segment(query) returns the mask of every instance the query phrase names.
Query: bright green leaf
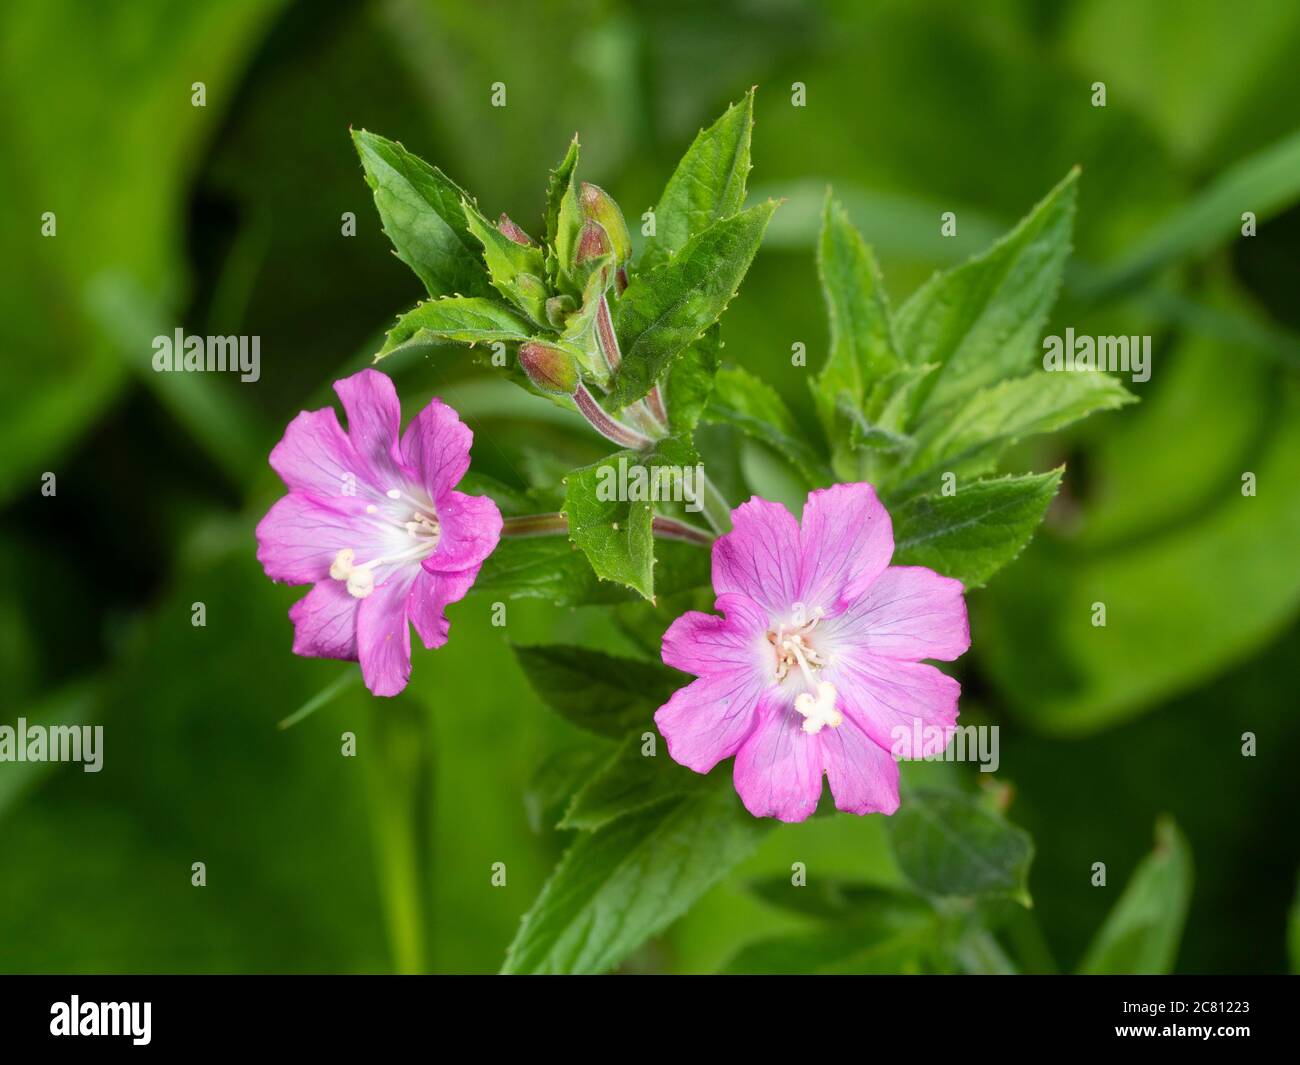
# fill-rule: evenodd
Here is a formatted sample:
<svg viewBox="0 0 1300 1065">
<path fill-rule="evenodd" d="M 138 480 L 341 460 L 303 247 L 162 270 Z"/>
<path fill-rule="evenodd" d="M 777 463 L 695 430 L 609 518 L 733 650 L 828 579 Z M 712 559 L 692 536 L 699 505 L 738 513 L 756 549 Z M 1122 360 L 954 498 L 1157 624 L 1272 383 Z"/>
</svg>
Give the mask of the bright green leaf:
<svg viewBox="0 0 1300 1065">
<path fill-rule="evenodd" d="M 688 240 L 714 223 L 737 213 L 744 203 L 747 177 L 751 168 L 750 155 L 754 94 L 752 88 L 739 103 L 733 105 L 710 127 L 699 132 L 669 180 L 655 210 L 656 232 L 647 245 L 639 263 L 640 272 L 648 271 L 663 264 L 684 247 Z"/>
<path fill-rule="evenodd" d="M 831 477 L 825 461 L 812 447 L 782 399 L 768 383 L 744 370 L 736 368 L 725 368 L 717 373 L 714 390 L 705 413 L 705 421 L 732 425 L 757 441 L 769 446 L 793 464 L 809 485 L 822 486 L 829 484 Z"/>
<path fill-rule="evenodd" d="M 764 231 L 778 204 L 770 200 L 712 225 L 690 239 L 673 259 L 653 271 L 639 274 L 617 302 L 613 321 L 624 359 L 615 380 L 612 402 L 620 408 L 645 395 L 672 361 L 717 321 L 735 294 L 761 242 Z"/>
<path fill-rule="evenodd" d="M 483 342 L 521 342 L 531 338 L 532 325 L 515 310 L 496 300 L 477 297 L 445 297 L 440 299 L 423 302 L 399 318 L 397 323 L 388 333 L 384 344 L 376 358 L 382 358 L 409 345 L 435 344 L 452 342 L 473 344 Z"/>
<path fill-rule="evenodd" d="M 548 293 L 543 277 L 545 271 L 541 249 L 533 246 L 520 245 L 502 233 L 482 216 L 473 206 L 466 202 L 463 206 L 468 230 L 482 246 L 484 259 L 493 287 L 539 325 L 546 324 L 545 306 Z"/>
<path fill-rule="evenodd" d="M 667 927 L 731 869 L 755 850 L 769 826 L 745 813 L 730 788 L 712 788 L 700 794 L 617 819 L 596 832 L 581 834 L 564 856 L 525 918 L 508 952 L 502 972 L 509 974 L 541 973 L 560 974 L 600 973 L 613 967 L 649 938 Z"/>
<path fill-rule="evenodd" d="M 655 754 L 647 755 L 642 752 L 646 742 L 641 733 L 654 730 L 652 725 L 647 725 L 639 732 L 634 730 L 576 792 L 559 826 L 563 829 L 596 830 L 616 819 L 668 800 L 699 791 L 708 785 L 708 778 L 674 762 L 655 740 Z"/>
<path fill-rule="evenodd" d="M 916 409 L 928 412 L 942 407 L 970 391 L 1025 372 L 1032 363 L 1043 326 L 1060 287 L 1065 260 L 1069 253 L 1075 204 L 1077 171 L 1072 171 L 1014 230 L 987 251 L 953 270 L 935 275 L 907 301 L 896 317 L 896 336 L 904 356 L 915 365 L 938 364 L 938 370 L 926 379 L 916 396 Z"/>
<path fill-rule="evenodd" d="M 914 497 L 892 511 L 895 542 L 894 564 L 923 565 L 962 581 L 969 589 L 984 584 L 992 574 L 1017 557 L 1034 534 L 1056 492 L 1063 470 L 1059 469 L 1047 473 L 979 480 L 957 485 L 955 495 L 944 496 L 940 492 Z"/>
<path fill-rule="evenodd" d="M 364 130 L 354 130 L 352 136 L 385 229 L 400 259 L 418 275 L 431 296 L 491 296 L 492 290 L 478 245 L 467 229 L 462 201 L 473 202 L 466 192 L 437 168 L 416 157 L 399 144 Z"/>
</svg>

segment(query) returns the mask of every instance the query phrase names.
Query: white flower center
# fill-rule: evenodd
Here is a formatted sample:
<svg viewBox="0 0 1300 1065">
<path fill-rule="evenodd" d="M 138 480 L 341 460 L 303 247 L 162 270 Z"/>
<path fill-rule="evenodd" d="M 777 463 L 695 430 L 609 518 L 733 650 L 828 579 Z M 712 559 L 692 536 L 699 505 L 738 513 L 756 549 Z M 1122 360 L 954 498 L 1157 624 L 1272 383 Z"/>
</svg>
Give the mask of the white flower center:
<svg viewBox="0 0 1300 1065">
<path fill-rule="evenodd" d="M 811 635 L 822 615 L 820 608 L 809 618 L 802 603 L 795 603 L 790 619 L 767 633 L 768 642 L 772 645 L 775 659 L 775 680 L 781 684 L 797 669 L 809 689 L 796 696 L 794 706 L 803 717 L 802 730 L 811 735 L 820 732 L 823 727 L 837 728 L 843 723 L 843 716 L 836 707 L 838 693 L 834 685 L 820 677 L 820 671 L 827 663 L 826 658 L 816 649 Z"/>
<path fill-rule="evenodd" d="M 388 552 L 361 563 L 356 563 L 357 548 L 339 549 L 328 572 L 332 579 L 346 582 L 347 591 L 355 598 L 364 599 L 373 592 L 375 585 L 375 571 L 378 567 L 421 561 L 436 551 L 441 535 L 441 525 L 432 504 L 414 498 L 396 487 L 385 494 L 393 501 L 403 501 L 411 506 L 408 519 L 402 520 L 403 512 L 386 514 L 373 504 L 367 505 L 366 513 L 382 524 L 402 530 L 405 535 Z"/>
</svg>

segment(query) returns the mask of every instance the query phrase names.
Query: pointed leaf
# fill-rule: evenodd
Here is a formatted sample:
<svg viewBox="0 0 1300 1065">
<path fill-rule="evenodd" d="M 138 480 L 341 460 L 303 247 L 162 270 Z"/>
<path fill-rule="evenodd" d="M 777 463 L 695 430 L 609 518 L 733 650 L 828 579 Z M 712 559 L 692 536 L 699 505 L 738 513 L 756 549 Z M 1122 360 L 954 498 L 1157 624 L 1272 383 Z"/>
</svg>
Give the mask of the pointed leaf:
<svg viewBox="0 0 1300 1065">
<path fill-rule="evenodd" d="M 400 349 L 413 345 L 455 342 L 473 344 L 481 342 L 521 342 L 530 338 L 533 327 L 519 312 L 496 300 L 477 297 L 447 297 L 425 302 L 400 317 L 396 325 L 388 333 L 384 344 L 376 358 L 382 358 Z"/>
<path fill-rule="evenodd" d="M 419 276 L 431 296 L 492 296 L 492 291 L 477 243 L 468 232 L 461 204 L 469 195 L 447 176 L 394 142 L 364 130 L 354 130 L 352 136 L 385 229 L 399 257 Z"/>
<path fill-rule="evenodd" d="M 691 239 L 672 260 L 655 270 L 638 275 L 618 301 L 613 321 L 624 359 L 614 382 L 612 402 L 618 409 L 645 395 L 672 361 L 717 321 L 734 295 L 750 265 L 777 204 L 770 201 L 713 224 Z"/>
<path fill-rule="evenodd" d="M 831 482 L 830 472 L 824 460 L 809 443 L 782 399 L 770 385 L 746 371 L 735 368 L 727 368 L 718 372 L 713 393 L 705 413 L 705 421 L 733 425 L 752 438 L 773 448 L 779 454 L 788 459 L 811 486 L 824 486 Z"/>
<path fill-rule="evenodd" d="M 639 264 L 640 271 L 648 271 L 666 262 L 684 246 L 690 238 L 715 222 L 733 215 L 741 209 L 745 196 L 747 176 L 751 168 L 750 154 L 754 93 L 752 88 L 739 103 L 732 105 L 709 129 L 701 130 L 671 176 L 655 209 L 656 233 L 648 242 Z"/>
</svg>

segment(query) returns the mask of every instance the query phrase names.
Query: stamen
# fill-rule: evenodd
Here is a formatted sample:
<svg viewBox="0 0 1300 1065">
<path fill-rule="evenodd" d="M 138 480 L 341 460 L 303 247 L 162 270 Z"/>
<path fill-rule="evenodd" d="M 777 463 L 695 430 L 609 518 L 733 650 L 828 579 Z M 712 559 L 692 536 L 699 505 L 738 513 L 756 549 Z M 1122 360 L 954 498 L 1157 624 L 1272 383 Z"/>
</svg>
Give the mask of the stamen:
<svg viewBox="0 0 1300 1065">
<path fill-rule="evenodd" d="M 330 567 L 329 574 L 334 580 L 346 580 L 353 567 L 353 562 L 355 555 L 353 549 L 345 548 L 338 551 L 333 562 Z"/>
<path fill-rule="evenodd" d="M 837 691 L 831 683 L 823 681 L 816 685 L 817 693 L 815 697 L 809 692 L 802 693 L 796 697 L 794 707 L 804 717 L 801 730 L 810 735 L 815 735 L 824 727 L 838 728 L 843 722 L 843 716 L 836 707 Z"/>
<path fill-rule="evenodd" d="M 354 568 L 347 577 L 346 584 L 347 590 L 354 598 L 363 599 L 369 596 L 374 591 L 374 581 L 373 572 L 369 567 L 373 563 Z"/>
</svg>

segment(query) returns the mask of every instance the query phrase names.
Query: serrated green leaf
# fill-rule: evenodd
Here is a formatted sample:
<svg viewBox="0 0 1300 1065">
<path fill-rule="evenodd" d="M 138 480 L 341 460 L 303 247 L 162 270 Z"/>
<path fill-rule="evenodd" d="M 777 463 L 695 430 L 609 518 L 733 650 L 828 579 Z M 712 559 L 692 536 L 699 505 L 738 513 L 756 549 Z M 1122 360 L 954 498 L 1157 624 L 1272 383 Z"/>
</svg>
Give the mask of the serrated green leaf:
<svg viewBox="0 0 1300 1065">
<path fill-rule="evenodd" d="M 832 447 L 832 465 L 841 479 L 856 479 L 860 469 L 851 440 L 852 421 L 846 420 L 840 408 L 846 396 L 851 407 L 873 423 L 878 421 L 890 394 L 886 386 L 901 364 L 893 333 L 893 325 L 881 274 L 871 251 L 849 219 L 846 211 L 828 192 L 823 206 L 822 225 L 817 247 L 818 271 L 829 318 L 830 346 L 828 357 L 812 386 L 817 413 Z M 897 423 L 880 426 L 891 431 L 904 428 L 901 418 Z"/>
<path fill-rule="evenodd" d="M 769 201 L 717 222 L 690 239 L 673 259 L 654 271 L 638 274 L 617 302 L 613 321 L 623 356 L 611 398 L 618 409 L 645 395 L 674 359 L 717 321 L 734 295 L 750 265 L 777 204 Z"/>
<path fill-rule="evenodd" d="M 468 231 L 482 245 L 484 261 L 493 287 L 539 325 L 546 325 L 545 305 L 548 293 L 543 279 L 545 272 L 542 250 L 538 247 L 521 245 L 510 239 L 482 216 L 473 206 L 466 201 L 463 205 Z"/>
<path fill-rule="evenodd" d="M 891 844 L 901 871 L 918 890 L 934 896 L 972 898 L 1009 897 L 1029 905 L 1027 879 L 1034 846 L 1027 833 L 1008 822 L 973 795 L 920 789 L 906 794 L 897 812 L 886 822 Z"/>
<path fill-rule="evenodd" d="M 898 476 L 903 485 L 895 491 L 905 493 L 907 484 L 923 477 L 933 469 L 969 477 L 992 471 L 1005 448 L 1028 436 L 1056 431 L 1095 412 L 1116 409 L 1137 400 L 1116 378 L 1101 373 L 1054 373 L 1038 372 L 982 389 L 929 418 L 915 431 L 915 448 Z"/>
<path fill-rule="evenodd" d="M 390 330 L 376 359 L 381 359 L 399 350 L 412 346 L 453 342 L 473 344 L 483 342 L 521 342 L 531 338 L 532 326 L 520 313 L 498 300 L 478 297 L 446 297 L 419 304 L 412 310 L 399 317 L 397 324 Z"/>
<path fill-rule="evenodd" d="M 1083 974 L 1166 974 L 1172 971 L 1190 902 L 1192 883 L 1192 858 L 1186 839 L 1171 818 L 1163 817 L 1157 822 L 1155 849 L 1141 863 L 1090 945 L 1078 970 Z"/>
<path fill-rule="evenodd" d="M 916 394 L 914 410 L 928 413 L 945 406 L 970 391 L 1025 372 L 1032 365 L 1042 329 L 1060 287 L 1064 264 L 1070 249 L 1076 194 L 1077 171 L 1072 171 L 1013 231 L 985 252 L 953 270 L 935 275 L 906 302 L 895 319 L 896 335 L 903 356 L 916 365 L 935 363 L 939 368 L 924 381 Z"/>
<path fill-rule="evenodd" d="M 725 368 L 717 373 L 714 389 L 705 413 L 705 421 L 732 425 L 754 439 L 773 448 L 796 468 L 810 486 L 824 486 L 831 482 L 831 473 L 824 460 L 809 443 L 782 399 L 769 384 L 744 370 L 736 368 Z"/>
<path fill-rule="evenodd" d="M 682 439 L 669 437 L 657 442 L 652 450 L 640 453 L 628 450 L 617 452 L 588 466 L 572 471 L 565 480 L 565 501 L 563 512 L 568 520 L 570 540 L 580 548 L 598 577 L 631 587 L 647 599 L 653 599 L 655 588 L 654 570 L 655 562 L 653 531 L 654 503 L 648 499 L 634 498 L 633 483 L 639 466 L 646 470 L 646 486 L 651 484 L 656 471 L 663 468 L 685 470 L 699 462 L 693 448 Z"/>
<path fill-rule="evenodd" d="M 671 176 L 655 209 L 656 233 L 647 244 L 638 268 L 646 272 L 665 263 L 683 247 L 691 237 L 714 223 L 737 213 L 743 205 L 748 174 L 751 168 L 750 154 L 754 92 L 752 88 L 741 101 L 731 106 L 712 126 L 700 131 Z"/>
<path fill-rule="evenodd" d="M 473 201 L 465 191 L 438 169 L 411 154 L 399 144 L 364 130 L 355 130 L 351 133 L 385 229 L 400 259 L 418 275 L 431 296 L 492 296 L 492 289 L 477 243 L 467 229 L 461 201 Z"/>
<path fill-rule="evenodd" d="M 713 391 L 721 353 L 720 325 L 716 324 L 671 363 L 663 390 L 670 432 L 674 434 L 687 434 L 693 431 L 706 408 Z"/>
<path fill-rule="evenodd" d="M 592 833 L 581 834 L 564 856 L 523 921 L 506 957 L 503 974 L 574 974 L 603 972 L 613 967 L 649 938 L 667 927 L 734 866 L 751 855 L 769 828 L 744 812 L 730 788 L 712 788 L 696 795 L 619 819 Z"/>
<path fill-rule="evenodd" d="M 569 645 L 516 646 L 512 648 L 533 689 L 556 713 L 578 726 L 601 736 L 622 741 L 634 729 L 653 729 L 653 713 L 681 686 L 681 677 L 664 666 Z"/>
<path fill-rule="evenodd" d="M 635 729 L 575 793 L 558 827 L 563 829 L 596 830 L 617 819 L 669 800 L 697 792 L 710 785 L 708 778 L 674 762 L 656 741 L 653 755 L 643 754 L 646 742 Z M 654 729 L 650 723 L 641 732 Z"/>
<path fill-rule="evenodd" d="M 895 542 L 894 564 L 923 565 L 962 581 L 968 589 L 983 585 L 996 571 L 1017 557 L 1032 537 L 1057 490 L 1063 472 L 1062 468 L 1045 473 L 957 483 L 955 495 L 929 494 L 914 497 L 892 511 Z"/>
<path fill-rule="evenodd" d="M 551 173 L 548 181 L 545 217 L 545 244 L 552 249 L 556 246 L 559 229 L 559 218 L 562 200 L 571 187 L 579 159 L 580 149 L 578 137 L 575 133 L 562 160 Z"/>
</svg>

